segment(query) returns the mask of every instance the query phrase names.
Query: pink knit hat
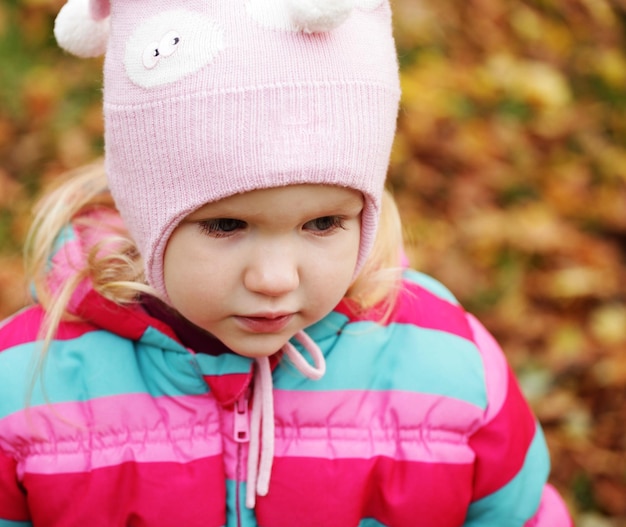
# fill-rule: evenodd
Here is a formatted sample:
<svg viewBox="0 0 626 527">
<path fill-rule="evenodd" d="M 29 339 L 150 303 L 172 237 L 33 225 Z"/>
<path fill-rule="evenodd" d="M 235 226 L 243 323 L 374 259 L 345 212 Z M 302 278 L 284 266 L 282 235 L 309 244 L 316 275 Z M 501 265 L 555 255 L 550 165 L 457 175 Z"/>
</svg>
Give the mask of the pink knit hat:
<svg viewBox="0 0 626 527">
<path fill-rule="evenodd" d="M 365 197 L 358 268 L 362 265 L 373 243 L 395 126 L 399 96 L 398 70 L 388 0 L 69 0 L 58 15 L 54 32 L 61 47 L 80 56 L 96 56 L 106 52 L 104 76 L 105 156 L 110 188 L 120 212 L 145 261 L 147 279 L 164 297 L 163 256 L 169 236 L 186 215 L 208 202 L 255 189 L 306 183 L 337 185 L 361 190 Z"/>
</svg>

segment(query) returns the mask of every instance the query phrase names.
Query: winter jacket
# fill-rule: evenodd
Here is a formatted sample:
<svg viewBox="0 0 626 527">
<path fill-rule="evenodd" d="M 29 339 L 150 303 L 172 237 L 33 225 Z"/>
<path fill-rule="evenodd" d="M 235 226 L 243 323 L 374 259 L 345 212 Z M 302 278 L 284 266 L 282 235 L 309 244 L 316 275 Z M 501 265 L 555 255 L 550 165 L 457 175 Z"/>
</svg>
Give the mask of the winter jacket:
<svg viewBox="0 0 626 527">
<path fill-rule="evenodd" d="M 381 325 L 370 315 L 355 316 L 347 301 L 305 332 L 319 344 L 326 361 L 326 375 L 316 382 L 303 376 L 284 355 L 273 357 L 275 449 L 268 495 L 257 497 L 255 509 L 245 508 L 245 466 L 250 439 L 249 418 L 255 361 L 208 345 L 189 349 L 171 327 L 139 305 L 120 307 L 98 295 L 85 280 L 78 289 L 69 306 L 80 319 L 63 321 L 38 376 L 32 372 L 42 345 L 38 340 L 44 312 L 38 304 L 21 311 L 0 325 L 0 526 L 73 527 L 235 527 L 519 527 L 523 526 L 566 527 L 571 524 L 561 499 L 547 483 L 549 460 L 543 436 L 497 343 L 475 319 L 464 311 L 446 288 L 427 276 L 407 270 L 391 319 Z M 72 228 L 65 232 L 51 267 L 51 283 L 60 283 L 74 272 L 87 244 L 100 235 L 97 227 L 87 232 Z"/>
</svg>

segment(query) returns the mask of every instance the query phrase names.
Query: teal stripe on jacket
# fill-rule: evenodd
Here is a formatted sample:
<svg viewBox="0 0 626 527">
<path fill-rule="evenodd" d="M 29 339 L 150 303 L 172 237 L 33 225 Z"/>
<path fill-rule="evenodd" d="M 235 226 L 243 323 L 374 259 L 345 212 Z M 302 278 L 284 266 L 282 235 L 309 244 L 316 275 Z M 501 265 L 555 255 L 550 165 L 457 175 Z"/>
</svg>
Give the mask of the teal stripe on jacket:
<svg viewBox="0 0 626 527">
<path fill-rule="evenodd" d="M 494 493 L 470 505 L 466 521 L 463 527 L 518 527 L 530 519 L 537 511 L 550 469 L 550 461 L 544 436 L 541 428 L 537 426 L 534 438 L 527 452 L 523 467 L 509 483 Z"/>
<path fill-rule="evenodd" d="M 94 331 L 68 341 L 52 341 L 43 370 L 43 380 L 38 376 L 30 397 L 30 405 L 90 400 L 94 398 L 135 393 L 148 393 L 154 397 L 163 396 L 199 395 L 208 392 L 208 387 L 202 378 L 193 355 L 180 346 L 180 353 L 167 351 L 138 342 L 133 342 L 106 331 Z M 0 418 L 23 409 L 26 396 L 23 380 L 32 378 L 37 355 L 41 352 L 41 341 L 13 347 L 0 353 L 0 367 L 13 373 L 5 378 L 10 386 L 3 386 L 5 393 L 14 395 L 0 402 Z M 163 335 L 169 341 L 170 349 L 173 342 Z"/>
<path fill-rule="evenodd" d="M 458 307 L 459 303 L 455 296 L 451 293 L 449 289 L 440 282 L 428 275 L 411 269 L 408 269 L 403 272 L 403 277 L 411 282 L 419 285 L 441 299 L 445 300 Z"/>
<path fill-rule="evenodd" d="M 226 527 L 258 527 L 254 511 L 249 509 L 245 506 L 246 484 L 242 482 L 238 483 L 230 479 L 226 479 L 226 490 L 227 522 Z M 237 490 L 239 493 L 239 500 L 237 503 Z M 236 522 L 239 516 L 241 523 Z M 239 508 L 239 514 L 236 512 Z"/>
<path fill-rule="evenodd" d="M 200 367 L 202 375 L 217 375 L 240 374 L 246 374 L 250 373 L 252 360 L 250 358 L 228 353 L 215 356 L 199 353 L 195 357 Z"/>
<path fill-rule="evenodd" d="M 51 259 L 68 243 L 77 239 L 76 233 L 74 229 L 71 225 L 66 225 L 59 233 L 53 244 Z M 50 269 L 50 261 L 49 263 L 48 269 Z"/>
<path fill-rule="evenodd" d="M 481 355 L 473 343 L 461 337 L 441 331 L 422 328 L 406 324 L 393 324 L 383 327 L 370 322 L 358 322 L 349 325 L 341 334 L 331 339 L 326 339 L 319 343 L 327 361 L 327 371 L 323 378 L 314 382 L 294 373 L 293 368 L 283 368 L 274 373 L 275 388 L 289 390 L 329 391 L 340 390 L 396 390 L 445 396 L 465 401 L 482 409 L 486 408 L 485 374 Z M 357 347 L 351 334 L 368 337 L 359 339 Z M 463 383 L 455 382 L 460 378 L 466 379 Z"/>
<path fill-rule="evenodd" d="M 358 527 L 388 527 L 383 524 L 372 518 L 368 518 L 366 519 L 365 519 L 360 522 Z"/>
</svg>

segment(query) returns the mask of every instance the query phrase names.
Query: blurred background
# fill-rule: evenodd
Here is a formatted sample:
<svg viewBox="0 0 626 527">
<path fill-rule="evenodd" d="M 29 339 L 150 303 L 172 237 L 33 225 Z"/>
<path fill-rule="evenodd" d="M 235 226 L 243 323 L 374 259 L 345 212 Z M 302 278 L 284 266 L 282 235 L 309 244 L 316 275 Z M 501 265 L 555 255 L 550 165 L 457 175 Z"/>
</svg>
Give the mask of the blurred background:
<svg viewBox="0 0 626 527">
<path fill-rule="evenodd" d="M 403 98 L 389 179 L 400 205 L 406 228 L 407 250 L 413 266 L 442 280 L 500 341 L 546 431 L 553 461 L 552 481 L 566 499 L 578 527 L 626 527 L 626 0 L 393 0 L 402 75 Z M 20 253 L 35 196 L 62 173 L 102 155 L 101 61 L 76 59 L 59 51 L 52 37 L 53 19 L 65 0 L 2 0 L 0 7 L 0 319 L 28 303 Z"/>
</svg>

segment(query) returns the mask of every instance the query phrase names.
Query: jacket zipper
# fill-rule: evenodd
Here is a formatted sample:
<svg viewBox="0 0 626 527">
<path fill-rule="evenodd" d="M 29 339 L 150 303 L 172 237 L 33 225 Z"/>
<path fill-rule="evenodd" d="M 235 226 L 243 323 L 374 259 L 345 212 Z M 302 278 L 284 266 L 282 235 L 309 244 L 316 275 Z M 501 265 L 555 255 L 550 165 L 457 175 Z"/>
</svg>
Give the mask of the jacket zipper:
<svg viewBox="0 0 626 527">
<path fill-rule="evenodd" d="M 242 396 L 235 402 L 234 409 L 234 440 L 237 444 L 237 456 L 235 500 L 236 502 L 237 527 L 242 527 L 241 502 L 241 495 L 240 488 L 244 478 L 243 473 L 244 469 L 243 462 L 243 456 L 244 444 L 249 442 L 250 425 L 249 414 L 249 390 L 246 390 Z"/>
</svg>

